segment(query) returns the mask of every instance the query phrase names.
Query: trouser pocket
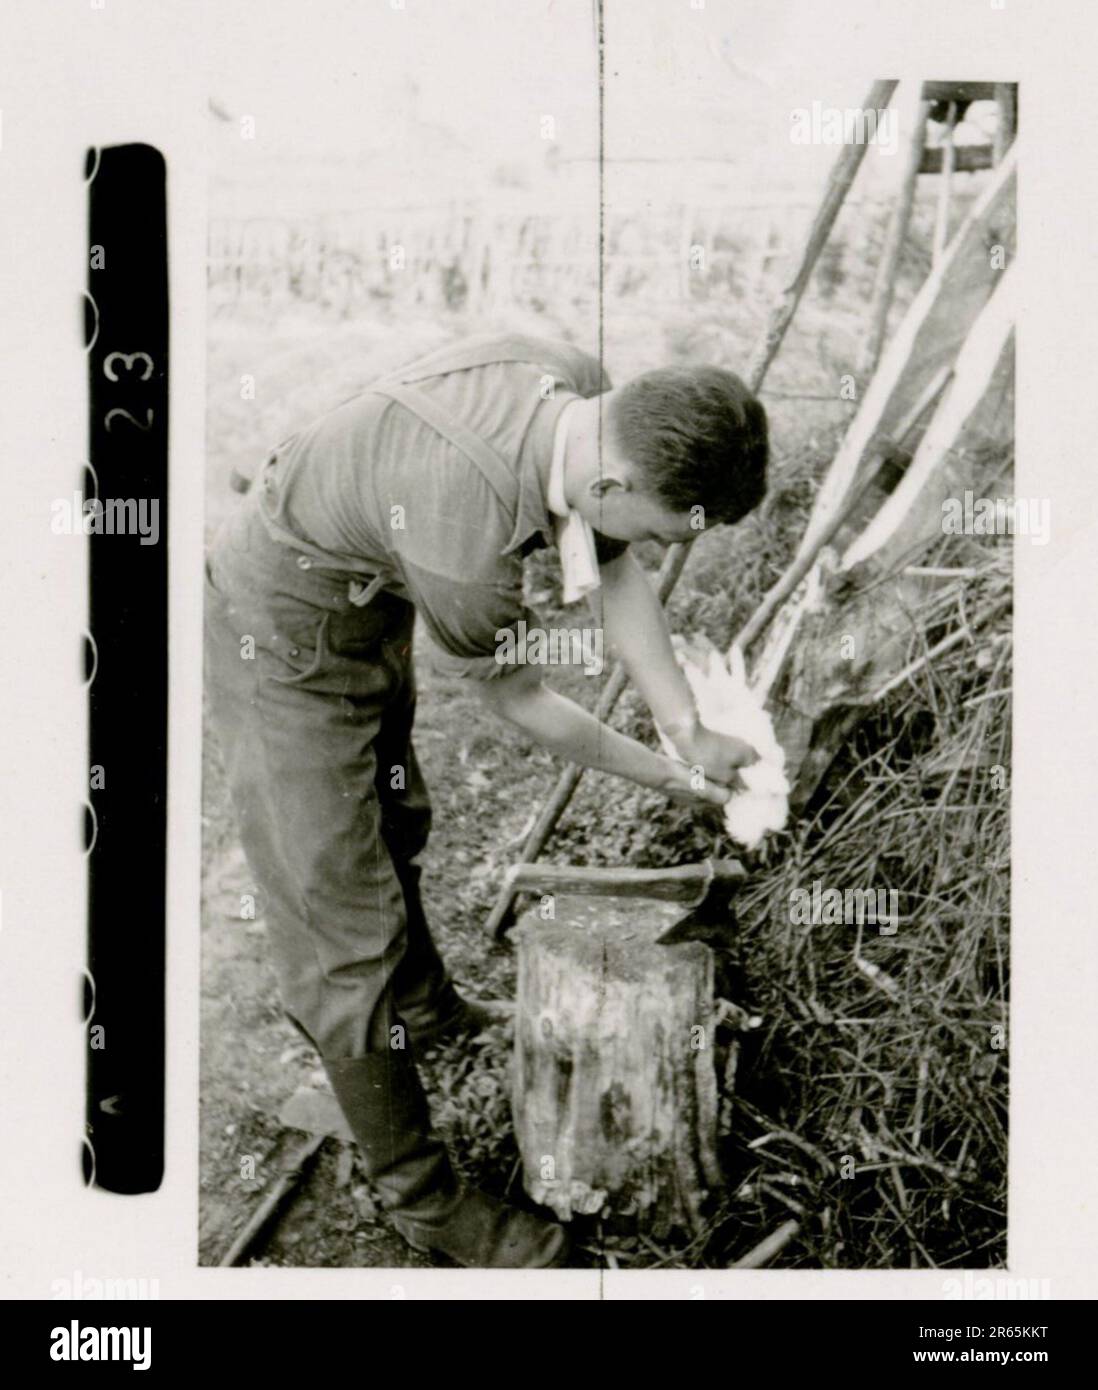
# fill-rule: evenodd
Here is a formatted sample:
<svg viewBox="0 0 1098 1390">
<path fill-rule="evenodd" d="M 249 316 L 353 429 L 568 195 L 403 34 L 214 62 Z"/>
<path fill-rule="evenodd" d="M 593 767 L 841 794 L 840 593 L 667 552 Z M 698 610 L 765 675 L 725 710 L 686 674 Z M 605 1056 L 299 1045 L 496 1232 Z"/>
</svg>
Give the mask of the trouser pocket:
<svg viewBox="0 0 1098 1390">
<path fill-rule="evenodd" d="M 281 666 L 291 668 L 286 672 L 271 670 L 270 679 L 281 685 L 292 686 L 303 684 L 316 677 L 323 671 L 330 658 L 329 643 L 329 631 L 333 616 L 330 611 L 321 615 L 315 626 L 311 639 L 306 643 L 287 643 L 287 639 L 275 638 L 278 646 L 277 655 Z"/>
</svg>

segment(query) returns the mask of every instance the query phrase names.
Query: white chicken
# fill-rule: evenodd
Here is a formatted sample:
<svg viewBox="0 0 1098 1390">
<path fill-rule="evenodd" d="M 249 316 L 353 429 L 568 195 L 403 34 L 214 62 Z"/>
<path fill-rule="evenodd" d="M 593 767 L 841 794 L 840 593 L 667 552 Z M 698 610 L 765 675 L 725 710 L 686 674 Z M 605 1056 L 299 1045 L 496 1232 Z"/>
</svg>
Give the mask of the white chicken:
<svg viewBox="0 0 1098 1390">
<path fill-rule="evenodd" d="M 701 723 L 713 731 L 740 739 L 752 746 L 759 755 L 758 762 L 739 770 L 744 789 L 733 793 L 723 810 L 728 835 L 747 849 L 756 849 L 768 832 L 783 829 L 788 818 L 790 786 L 785 771 L 785 754 L 775 735 L 771 718 L 748 686 L 743 653 L 734 643 L 726 658 L 704 638 L 688 644 L 675 637 L 676 655 L 693 693 Z M 659 734 L 665 753 L 679 757 L 672 743 L 660 729 Z"/>
</svg>

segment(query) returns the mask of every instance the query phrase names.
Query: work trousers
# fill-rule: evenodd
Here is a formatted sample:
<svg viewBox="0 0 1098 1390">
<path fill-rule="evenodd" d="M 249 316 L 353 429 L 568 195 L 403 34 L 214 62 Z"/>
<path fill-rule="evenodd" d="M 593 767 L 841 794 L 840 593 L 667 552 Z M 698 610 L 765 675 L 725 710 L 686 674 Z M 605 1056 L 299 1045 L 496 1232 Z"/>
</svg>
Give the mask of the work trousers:
<svg viewBox="0 0 1098 1390">
<path fill-rule="evenodd" d="M 431 808 L 411 740 L 415 701 L 412 647 L 413 605 L 270 534 L 262 514 L 263 490 L 256 486 L 218 534 L 206 566 L 206 686 L 213 727 L 222 754 L 245 856 L 258 890 L 284 1009 L 327 1059 L 353 1058 L 401 1044 L 394 1027 L 413 1029 L 431 1019 L 449 980 L 426 923 L 418 891 L 419 868 L 412 862 L 427 841 Z"/>
</svg>

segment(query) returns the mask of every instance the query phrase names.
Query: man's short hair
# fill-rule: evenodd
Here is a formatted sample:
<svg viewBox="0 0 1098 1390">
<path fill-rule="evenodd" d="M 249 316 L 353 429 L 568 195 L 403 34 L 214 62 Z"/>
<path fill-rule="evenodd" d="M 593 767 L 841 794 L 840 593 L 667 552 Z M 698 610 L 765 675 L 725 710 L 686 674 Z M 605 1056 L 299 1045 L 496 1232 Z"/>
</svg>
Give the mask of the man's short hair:
<svg viewBox="0 0 1098 1390">
<path fill-rule="evenodd" d="M 768 453 L 768 427 L 765 409 L 736 374 L 717 367 L 702 365 L 663 368 L 644 373 L 625 384 L 612 398 L 609 416 L 618 448 L 640 471 L 644 486 L 672 510 L 683 513 L 700 504 L 711 521 L 735 522 L 752 510 L 765 494 Z"/>
</svg>

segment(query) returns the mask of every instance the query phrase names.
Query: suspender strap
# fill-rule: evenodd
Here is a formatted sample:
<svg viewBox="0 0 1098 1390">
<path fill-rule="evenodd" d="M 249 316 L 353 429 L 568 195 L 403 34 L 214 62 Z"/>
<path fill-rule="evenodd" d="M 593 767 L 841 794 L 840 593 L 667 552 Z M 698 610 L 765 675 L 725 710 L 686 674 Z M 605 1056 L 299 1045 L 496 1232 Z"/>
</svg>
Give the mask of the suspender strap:
<svg viewBox="0 0 1098 1390">
<path fill-rule="evenodd" d="M 487 342 L 474 342 L 455 349 L 441 349 L 410 365 L 399 373 L 398 380 L 407 384 L 455 371 L 501 363 L 525 363 L 543 368 L 552 367 L 555 375 L 563 380 L 570 379 L 571 372 L 563 356 L 557 353 L 552 344 L 539 343 L 536 352 L 517 345 L 513 348 L 501 347 L 498 338 Z"/>
<path fill-rule="evenodd" d="M 442 348 L 411 364 L 394 377 L 367 388 L 395 400 L 458 448 L 478 469 L 501 502 L 511 510 L 517 503 L 518 479 L 494 449 L 430 397 L 411 384 L 452 372 L 501 363 L 524 363 L 544 369 L 549 366 L 562 381 L 571 380 L 571 370 L 566 360 L 552 345 L 539 342 L 535 350 L 525 346 L 521 339 L 504 340 L 494 339 Z"/>
<path fill-rule="evenodd" d="M 499 454 L 482 439 L 424 393 L 401 383 L 386 382 L 373 385 L 369 390 L 391 398 L 412 413 L 459 449 L 478 469 L 502 504 L 510 511 L 517 505 L 518 479 Z"/>
</svg>

